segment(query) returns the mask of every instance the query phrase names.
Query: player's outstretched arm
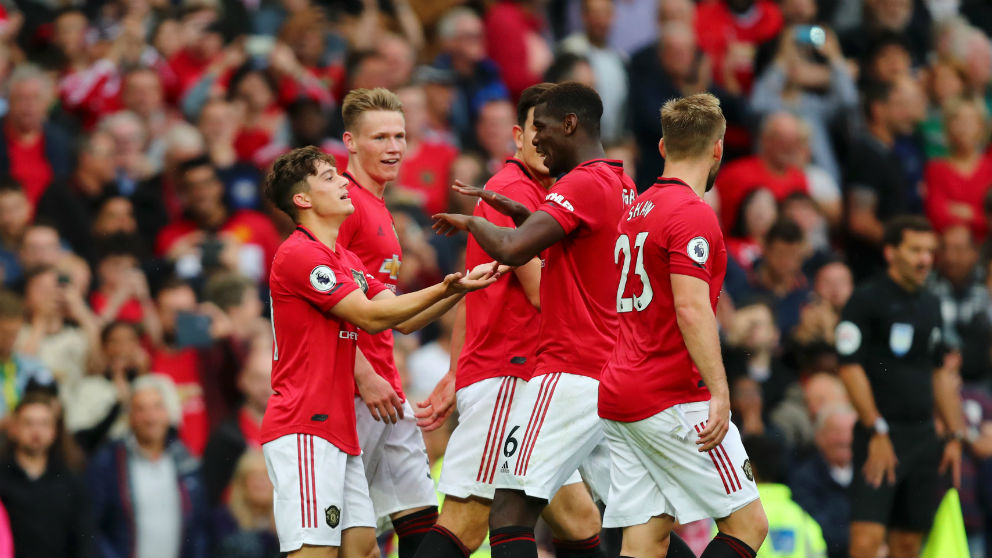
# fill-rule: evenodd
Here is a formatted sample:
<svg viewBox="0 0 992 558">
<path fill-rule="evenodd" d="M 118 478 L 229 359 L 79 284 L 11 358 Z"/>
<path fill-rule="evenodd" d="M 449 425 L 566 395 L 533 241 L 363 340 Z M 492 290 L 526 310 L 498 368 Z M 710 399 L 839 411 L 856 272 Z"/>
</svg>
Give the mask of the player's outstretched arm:
<svg viewBox="0 0 992 558">
<path fill-rule="evenodd" d="M 503 195 L 477 186 L 471 186 L 457 179 L 452 187 L 454 191 L 464 195 L 477 197 L 501 213 L 511 218 L 516 226 L 520 226 L 532 213 L 526 206 Z"/>
<path fill-rule="evenodd" d="M 437 233 L 450 236 L 461 230 L 470 232 L 485 252 L 501 263 L 511 266 L 521 266 L 566 236 L 564 229 L 552 216 L 543 211 L 535 211 L 528 218 L 516 228 L 499 227 L 482 218 L 457 214 L 438 214 L 433 216 L 434 222 L 432 227 Z"/>
<path fill-rule="evenodd" d="M 698 438 L 699 451 L 708 451 L 719 445 L 728 431 L 730 409 L 728 384 L 720 350 L 717 322 L 709 298 L 709 286 L 706 281 L 695 277 L 672 273 L 671 278 L 674 304 L 678 325 L 689 353 L 711 395 L 708 422 Z"/>
<path fill-rule="evenodd" d="M 337 317 L 349 322 L 369 333 L 378 333 L 394 327 L 408 320 L 446 298 L 488 286 L 497 279 L 495 275 L 483 278 L 474 278 L 464 277 L 460 272 L 447 275 L 442 282 L 418 291 L 397 296 L 377 297 L 373 300 L 369 301 L 361 291 L 355 291 L 347 295 L 330 310 Z"/>
</svg>

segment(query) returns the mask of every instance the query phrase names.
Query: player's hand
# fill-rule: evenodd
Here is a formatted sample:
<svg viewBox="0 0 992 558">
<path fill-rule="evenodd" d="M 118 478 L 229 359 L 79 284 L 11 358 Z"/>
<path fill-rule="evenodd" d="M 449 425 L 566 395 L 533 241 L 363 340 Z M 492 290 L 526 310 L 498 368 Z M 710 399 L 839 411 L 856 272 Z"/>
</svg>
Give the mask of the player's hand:
<svg viewBox="0 0 992 558">
<path fill-rule="evenodd" d="M 390 383 L 377 374 L 369 374 L 362 377 L 356 376 L 356 382 L 360 395 L 367 406 L 373 418 L 377 421 L 383 421 L 395 424 L 404 417 L 403 402 Z"/>
<path fill-rule="evenodd" d="M 525 219 L 530 212 L 524 205 L 509 198 L 501 194 L 476 186 L 469 185 L 459 180 L 456 180 L 452 187 L 455 192 L 468 196 L 477 197 L 501 213 L 517 220 L 519 218 Z"/>
<path fill-rule="evenodd" d="M 863 470 L 867 483 L 877 489 L 885 480 L 888 484 L 894 484 L 896 479 L 895 470 L 898 460 L 895 455 L 891 440 L 888 435 L 876 435 L 869 440 L 868 455 Z"/>
<path fill-rule="evenodd" d="M 720 444 L 729 430 L 729 423 L 730 409 L 729 398 L 725 397 L 713 397 L 710 401 L 709 416 L 705 427 L 699 434 L 696 444 L 701 447 L 697 451 L 704 452 L 712 450 Z"/>
<path fill-rule="evenodd" d="M 467 231 L 469 221 L 473 217 L 467 215 L 446 213 L 432 215 L 433 222 L 432 228 L 436 233 L 447 236 L 451 236 L 455 234 L 459 231 Z"/>
<path fill-rule="evenodd" d="M 417 424 L 425 431 L 434 431 L 442 426 L 455 408 L 455 377 L 453 371 L 449 371 L 445 376 L 443 376 L 425 401 L 417 403 L 419 410 L 413 415 L 418 419 Z"/>
<path fill-rule="evenodd" d="M 962 442 L 959 440 L 951 440 L 946 443 L 939 469 L 939 473 L 943 474 L 949 469 L 951 473 L 953 485 L 955 489 L 960 489 L 962 456 Z"/>
</svg>

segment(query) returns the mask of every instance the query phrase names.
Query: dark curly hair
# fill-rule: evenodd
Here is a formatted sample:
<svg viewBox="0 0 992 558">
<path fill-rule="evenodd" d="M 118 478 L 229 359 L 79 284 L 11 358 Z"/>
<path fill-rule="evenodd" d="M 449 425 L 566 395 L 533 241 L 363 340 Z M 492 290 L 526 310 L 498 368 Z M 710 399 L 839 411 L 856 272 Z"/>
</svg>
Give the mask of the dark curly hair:
<svg viewBox="0 0 992 558">
<path fill-rule="evenodd" d="M 295 149 L 279 157 L 274 163 L 271 170 L 265 179 L 264 190 L 266 196 L 273 204 L 292 218 L 294 222 L 298 222 L 298 211 L 292 199 L 296 193 L 308 191 L 306 179 L 316 174 L 317 162 L 325 162 L 335 168 L 336 164 L 334 158 L 313 145 L 301 148 Z"/>
</svg>

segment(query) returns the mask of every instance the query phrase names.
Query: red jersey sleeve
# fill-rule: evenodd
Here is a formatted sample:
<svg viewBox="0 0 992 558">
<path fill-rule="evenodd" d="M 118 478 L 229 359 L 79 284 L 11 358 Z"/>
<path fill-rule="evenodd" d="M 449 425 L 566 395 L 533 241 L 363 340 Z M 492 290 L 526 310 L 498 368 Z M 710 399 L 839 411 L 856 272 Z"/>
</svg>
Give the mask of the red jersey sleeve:
<svg viewBox="0 0 992 558">
<path fill-rule="evenodd" d="M 556 183 L 547 195 L 543 204 L 537 208 L 551 215 L 568 235 L 583 225 L 592 225 L 601 217 L 604 200 L 601 199 L 601 188 L 590 187 L 589 182 L 597 180 L 589 171 L 581 167 L 574 169 Z"/>
<path fill-rule="evenodd" d="M 359 288 L 352 276 L 351 270 L 343 268 L 340 263 L 335 261 L 325 252 L 315 249 L 303 248 L 295 251 L 282 260 L 283 265 L 278 276 L 288 290 L 300 296 L 325 314 L 346 296 Z"/>
<path fill-rule="evenodd" d="M 365 293 L 368 299 L 372 299 L 384 290 L 391 290 L 387 285 L 379 280 L 372 274 L 370 274 L 358 256 L 349 251 L 348 258 L 352 267 L 352 274 L 356 273 L 360 273 L 364 276 L 366 286 Z M 357 283 L 358 278 L 354 277 Z"/>
<path fill-rule="evenodd" d="M 663 238 L 666 242 L 665 248 L 668 252 L 670 273 L 692 276 L 709 282 L 713 272 L 713 251 L 719 248 L 722 234 L 713 209 L 701 201 L 683 207 L 677 218 L 668 222 L 667 233 Z"/>
</svg>

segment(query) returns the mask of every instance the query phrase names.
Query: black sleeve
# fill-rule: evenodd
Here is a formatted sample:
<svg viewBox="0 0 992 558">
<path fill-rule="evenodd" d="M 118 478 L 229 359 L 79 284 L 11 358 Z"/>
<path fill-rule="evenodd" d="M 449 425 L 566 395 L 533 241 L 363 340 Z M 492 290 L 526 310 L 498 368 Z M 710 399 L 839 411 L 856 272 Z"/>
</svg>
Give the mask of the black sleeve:
<svg viewBox="0 0 992 558">
<path fill-rule="evenodd" d="M 80 511 L 74 515 L 74 521 L 71 527 L 71 546 L 73 556 L 89 557 L 98 555 L 98 548 L 96 542 L 96 523 L 94 514 L 86 513 L 90 508 L 89 496 L 81 479 L 74 475 L 72 482 L 73 493 L 71 497 L 73 504 L 73 509 Z"/>
<path fill-rule="evenodd" d="M 835 342 L 840 364 L 861 364 L 865 360 L 867 348 L 871 342 L 871 314 L 873 306 L 872 295 L 872 289 L 856 289 L 842 311 L 840 321 L 835 330 Z"/>
</svg>

